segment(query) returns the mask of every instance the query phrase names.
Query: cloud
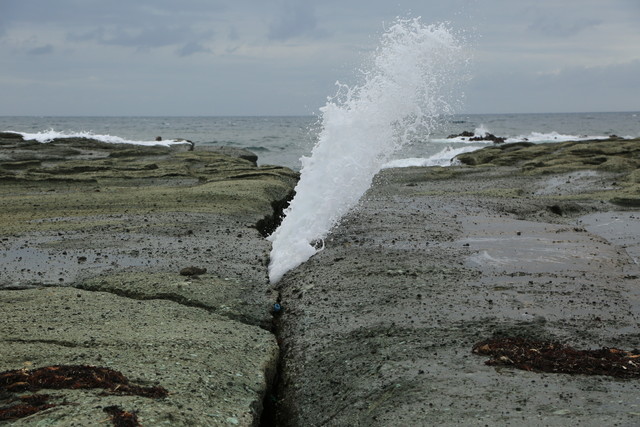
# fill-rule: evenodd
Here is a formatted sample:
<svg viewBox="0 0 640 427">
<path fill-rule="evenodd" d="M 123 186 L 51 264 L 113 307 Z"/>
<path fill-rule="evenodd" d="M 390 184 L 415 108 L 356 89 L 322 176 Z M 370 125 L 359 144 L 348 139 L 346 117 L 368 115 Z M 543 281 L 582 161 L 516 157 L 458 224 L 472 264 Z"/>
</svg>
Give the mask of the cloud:
<svg viewBox="0 0 640 427">
<path fill-rule="evenodd" d="M 179 56 L 184 57 L 197 53 L 212 53 L 211 49 L 205 47 L 201 44 L 197 42 L 188 42 L 176 51 Z"/>
<path fill-rule="evenodd" d="M 270 25 L 268 36 L 270 40 L 282 41 L 297 37 L 303 36 L 322 37 L 326 35 L 326 31 L 322 30 L 318 28 L 314 9 L 311 3 L 304 1 L 288 0 L 284 2 L 281 15 Z"/>
<path fill-rule="evenodd" d="M 177 22 L 193 22 L 205 20 L 227 9 L 226 1 L 220 0 L 188 0 L 177 3 L 173 0 L 112 0 L 106 1 L 62 0 L 2 0 L 0 8 L 0 19 L 8 23 L 30 24 L 40 24 L 45 23 L 73 27 L 87 25 L 125 25 L 131 27 L 151 22 L 166 25 Z"/>
<path fill-rule="evenodd" d="M 106 2 L 91 2 L 75 0 L 58 0 L 54 3 L 47 0 L 0 0 L 8 3 L 0 5 L 0 38 L 5 31 L 8 35 L 20 34 L 23 39 L 31 35 L 53 34 L 62 36 L 66 42 L 85 43 L 95 43 L 102 45 L 128 47 L 143 51 L 175 45 L 177 55 L 190 54 L 207 51 L 202 46 L 214 36 L 213 31 L 208 30 L 227 7 L 224 2 L 214 0 L 206 1 L 194 0 L 178 3 L 168 0 L 139 0 L 135 1 L 113 0 Z"/>
<path fill-rule="evenodd" d="M 472 81 L 466 93 L 466 111 L 473 112 L 518 113 L 547 112 L 614 111 L 637 110 L 637 97 L 634 91 L 629 89 L 639 86 L 640 60 L 633 60 L 628 62 L 594 67 L 574 66 L 560 68 L 554 72 L 545 73 L 510 70 L 499 71 L 487 70 L 478 74 Z"/>
<path fill-rule="evenodd" d="M 167 28 L 156 26 L 139 29 L 124 29 L 120 28 L 108 36 L 103 38 L 99 41 L 104 44 L 128 47 L 134 47 L 140 49 L 144 49 L 168 46 L 185 41 L 188 37 L 189 31 L 187 27 L 175 28 Z"/>
<path fill-rule="evenodd" d="M 638 109 L 633 97 L 640 73 L 639 55 L 640 36 L 636 28 L 640 13 L 639 0 L 566 0 L 558 2 L 521 1 L 515 2 L 480 2 L 476 0 L 452 0 L 445 2 L 406 0 L 387 2 L 328 0 L 313 3 L 309 0 L 185 0 L 179 3 L 174 0 L 0 0 L 0 56 L 13 59 L 0 69 L 0 91 L 9 108 L 30 98 L 27 114 L 45 111 L 37 99 L 43 96 L 29 84 L 16 82 L 38 82 L 49 89 L 50 99 L 69 99 L 66 110 L 52 104 L 50 113 L 73 114 L 86 112 L 71 100 L 85 100 L 90 89 L 105 113 L 119 113 L 124 104 L 133 113 L 151 113 L 151 104 L 158 113 L 196 114 L 209 112 L 247 114 L 305 113 L 324 103 L 326 96 L 334 93 L 333 81 L 355 79 L 355 69 L 370 56 L 383 30 L 398 15 L 422 16 L 425 23 L 451 21 L 474 53 L 476 78 L 469 84 L 466 98 L 469 112 L 509 112 Z M 183 100 L 182 104 L 156 102 L 163 97 Z M 198 67 L 185 67 L 185 62 L 198 60 Z M 87 80 L 88 75 L 102 78 Z"/>
<path fill-rule="evenodd" d="M 134 29 L 120 27 L 111 28 L 101 27 L 83 33 L 71 33 L 67 35 L 67 40 L 77 42 L 96 42 L 100 44 L 134 48 L 141 51 L 175 45 L 180 47 L 175 51 L 178 55 L 185 56 L 201 52 L 210 52 L 210 50 L 204 47 L 202 42 L 212 39 L 214 31 L 204 31 L 200 32 L 186 26 L 148 26 Z"/>
<path fill-rule="evenodd" d="M 69 32 L 66 35 L 67 41 L 75 42 L 98 41 L 102 41 L 105 37 L 105 27 L 98 27 L 85 32 L 80 33 L 75 31 Z"/>
<path fill-rule="evenodd" d="M 231 27 L 228 32 L 228 39 L 234 41 L 236 41 L 240 39 L 240 37 L 237 29 L 235 26 L 231 26 Z"/>
<path fill-rule="evenodd" d="M 603 19 L 572 20 L 564 19 L 546 16 L 548 17 L 539 17 L 526 28 L 529 30 L 545 36 L 564 37 L 570 37 L 596 27 L 603 23 Z"/>
<path fill-rule="evenodd" d="M 51 54 L 54 50 L 53 46 L 51 44 L 47 44 L 45 45 L 33 48 L 27 51 L 28 54 L 37 55 Z"/>
</svg>

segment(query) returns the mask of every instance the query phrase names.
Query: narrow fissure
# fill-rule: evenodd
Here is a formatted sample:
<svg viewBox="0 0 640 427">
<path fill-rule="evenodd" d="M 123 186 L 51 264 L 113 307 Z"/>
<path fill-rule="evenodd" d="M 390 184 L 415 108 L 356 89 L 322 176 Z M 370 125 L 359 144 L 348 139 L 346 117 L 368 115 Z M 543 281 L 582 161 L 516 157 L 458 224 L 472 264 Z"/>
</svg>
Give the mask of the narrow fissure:
<svg viewBox="0 0 640 427">
<path fill-rule="evenodd" d="M 284 199 L 273 201 L 271 204 L 273 210 L 273 214 L 265 216 L 265 217 L 256 223 L 256 227 L 262 236 L 266 238 L 275 231 L 282 221 L 284 211 L 289 205 L 295 195 L 295 191 L 291 190 Z"/>
<path fill-rule="evenodd" d="M 272 376 L 271 382 L 267 388 L 263 402 L 263 409 L 258 427 L 275 427 L 279 425 L 278 414 L 278 394 L 280 387 L 281 377 L 283 365 L 283 354 L 282 341 L 279 334 L 281 329 L 281 318 L 282 310 L 279 294 L 275 305 L 274 303 L 272 326 L 271 330 L 275 337 L 279 348 L 278 353 L 278 358 L 276 362 L 276 368 L 275 372 Z"/>
</svg>

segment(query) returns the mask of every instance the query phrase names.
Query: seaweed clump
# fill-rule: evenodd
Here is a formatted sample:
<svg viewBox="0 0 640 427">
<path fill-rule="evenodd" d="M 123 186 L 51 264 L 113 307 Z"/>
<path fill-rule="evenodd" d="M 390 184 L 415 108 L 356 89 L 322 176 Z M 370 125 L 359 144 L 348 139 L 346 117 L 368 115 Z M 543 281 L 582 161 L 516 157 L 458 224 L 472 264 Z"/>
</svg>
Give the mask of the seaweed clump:
<svg viewBox="0 0 640 427">
<path fill-rule="evenodd" d="M 18 403 L 5 407 L 0 407 L 0 421 L 2 421 L 23 418 L 57 405 L 49 403 L 50 395 L 46 394 L 35 394 L 33 395 L 18 396 L 17 399 Z"/>
<path fill-rule="evenodd" d="M 101 388 L 110 393 L 141 396 L 151 398 L 162 398 L 168 396 L 168 391 L 161 386 L 145 387 L 133 384 L 121 373 L 112 369 L 86 365 L 55 365 L 31 370 L 23 369 L 7 371 L 0 373 L 0 400 L 18 402 L 10 406 L 0 406 L 0 420 L 8 420 L 22 418 L 58 405 L 49 403 L 50 395 L 42 394 L 35 394 L 15 397 L 14 393 L 29 392 L 36 392 L 42 389 L 86 389 Z M 114 422 L 122 417 L 111 414 Z M 138 425 L 136 424 L 120 424 L 124 425 Z M 132 416 L 127 416 L 130 421 Z"/>
<path fill-rule="evenodd" d="M 103 408 L 103 411 L 110 415 L 112 423 L 116 427 L 137 427 L 141 425 L 138 420 L 135 412 L 126 411 L 121 408 L 114 405 Z"/>
<path fill-rule="evenodd" d="M 495 366 L 511 366 L 519 369 L 538 372 L 592 375 L 605 375 L 620 378 L 640 378 L 640 350 L 627 351 L 615 348 L 604 348 L 593 350 L 580 350 L 552 341 L 544 341 L 515 337 L 505 337 L 486 340 L 473 345 L 472 353 L 493 356 L 485 364 Z"/>
</svg>

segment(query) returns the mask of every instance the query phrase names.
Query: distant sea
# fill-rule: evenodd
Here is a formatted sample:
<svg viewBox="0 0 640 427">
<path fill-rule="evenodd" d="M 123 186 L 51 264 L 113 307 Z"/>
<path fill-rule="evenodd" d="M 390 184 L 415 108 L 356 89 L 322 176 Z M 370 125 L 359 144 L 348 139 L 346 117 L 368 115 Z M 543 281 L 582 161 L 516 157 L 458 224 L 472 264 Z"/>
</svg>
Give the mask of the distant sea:
<svg viewBox="0 0 640 427">
<path fill-rule="evenodd" d="M 316 141 L 321 124 L 315 116 L 283 117 L 79 117 L 2 116 L 0 120 L 0 131 L 13 131 L 45 143 L 53 138 L 69 136 L 86 136 L 110 142 L 150 144 L 160 137 L 166 142 L 175 139 L 185 139 L 201 145 L 221 145 L 248 149 L 259 155 L 259 164 L 274 164 L 286 166 L 300 170 L 300 156 L 309 156 Z M 479 136 L 488 133 L 507 138 L 507 142 L 528 141 L 539 143 L 583 139 L 606 138 L 612 135 L 628 138 L 640 137 L 640 112 L 602 113 L 505 114 L 464 114 L 444 117 L 440 121 L 440 125 L 435 133 L 416 138 L 413 142 L 396 153 L 393 162 L 388 166 L 433 165 L 447 165 L 452 157 L 460 152 L 475 150 L 492 142 L 471 142 L 465 137 L 446 138 L 467 131 Z"/>
</svg>

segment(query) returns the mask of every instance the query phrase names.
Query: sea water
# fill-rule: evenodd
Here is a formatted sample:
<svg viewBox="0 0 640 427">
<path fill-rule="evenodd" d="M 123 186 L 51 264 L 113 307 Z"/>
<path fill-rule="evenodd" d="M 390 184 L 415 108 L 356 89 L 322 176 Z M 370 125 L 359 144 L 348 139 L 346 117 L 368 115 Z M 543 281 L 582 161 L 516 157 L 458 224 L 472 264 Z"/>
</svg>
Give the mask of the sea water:
<svg viewBox="0 0 640 427">
<path fill-rule="evenodd" d="M 227 117 L 191 116 L 177 117 L 155 117 L 151 116 L 135 117 L 0 116 L 0 131 L 13 131 L 45 141 L 55 137 L 74 136 L 85 136 L 113 142 L 154 144 L 156 136 L 161 136 L 163 140 L 187 139 L 198 145 L 229 146 L 251 150 L 259 156 L 258 164 L 282 165 L 299 171 L 301 167 L 301 158 L 309 155 L 318 138 L 319 130 L 318 126 L 319 116 L 308 115 L 287 117 L 277 116 Z M 479 133 L 486 131 L 497 136 L 506 137 L 508 141 L 555 142 L 562 140 L 589 139 L 606 137 L 613 134 L 628 138 L 640 137 L 640 112 L 598 112 L 590 113 L 500 114 L 455 114 L 442 119 L 441 126 L 428 135 L 420 135 L 390 156 L 398 167 L 415 165 L 434 166 L 447 166 L 457 153 L 467 150 L 475 150 L 493 143 L 464 141 L 459 138 L 447 139 L 449 135 L 467 131 Z"/>
<path fill-rule="evenodd" d="M 318 138 L 318 116 L 285 116 L 223 117 L 195 116 L 173 117 L 155 117 L 151 116 L 135 117 L 0 116 L 0 131 L 13 131 L 33 136 L 42 141 L 65 136 L 85 136 L 110 141 L 154 143 L 156 137 L 160 136 L 165 140 L 180 138 L 190 140 L 197 144 L 229 146 L 251 150 L 259 156 L 258 163 L 280 165 L 300 170 L 302 157 L 309 155 Z M 442 126 L 429 135 L 422 135 L 392 155 L 392 159 L 398 160 L 398 166 L 414 164 L 447 166 L 454 155 L 463 150 L 473 150 L 492 144 L 464 141 L 459 138 L 447 140 L 447 136 L 465 131 L 478 132 L 486 131 L 512 141 L 551 142 L 563 140 L 588 139 L 607 137 L 613 134 L 627 138 L 640 137 L 640 112 L 591 112 L 585 113 L 506 114 L 455 114 L 442 120 Z"/>
<path fill-rule="evenodd" d="M 85 136 L 107 142 L 116 142 L 154 144 L 157 136 L 166 141 L 177 139 L 189 140 L 198 145 L 226 146 L 247 149 L 258 155 L 260 164 L 270 164 L 286 166 L 299 171 L 300 157 L 309 152 L 315 141 L 314 124 L 317 120 L 314 116 L 272 117 L 216 117 L 204 116 L 164 117 L 144 116 L 110 117 L 0 116 L 0 131 L 13 131 L 43 142 L 59 137 Z"/>
</svg>

